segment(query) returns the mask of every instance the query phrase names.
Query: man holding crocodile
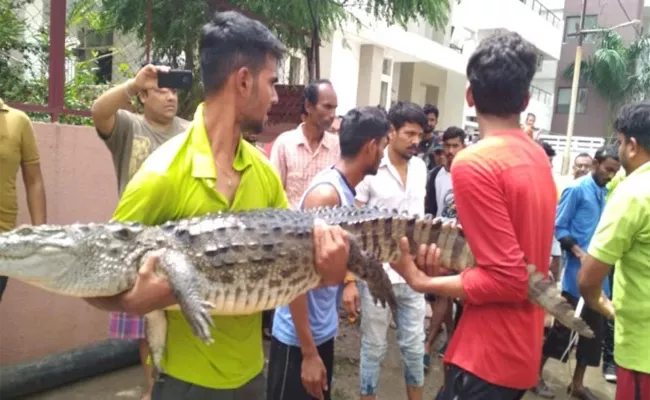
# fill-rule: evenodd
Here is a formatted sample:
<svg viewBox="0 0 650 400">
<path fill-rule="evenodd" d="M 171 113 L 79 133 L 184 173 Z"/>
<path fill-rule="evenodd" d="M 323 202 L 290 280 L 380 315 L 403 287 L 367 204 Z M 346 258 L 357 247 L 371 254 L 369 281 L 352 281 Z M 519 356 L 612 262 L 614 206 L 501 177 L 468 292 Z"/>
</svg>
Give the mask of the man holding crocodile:
<svg viewBox="0 0 650 400">
<path fill-rule="evenodd" d="M 206 95 L 204 103 L 199 106 L 188 131 L 167 142 L 151 155 L 128 185 L 114 215 L 115 220 L 140 221 L 148 225 L 223 210 L 239 210 L 255 208 L 287 208 L 288 202 L 277 175 L 261 154 L 240 137 L 240 132 L 258 128 L 262 125 L 272 104 L 276 103 L 277 64 L 283 57 L 285 49 L 281 42 L 262 24 L 234 12 L 216 13 L 204 27 L 200 41 L 200 58 Z M 166 375 L 155 383 L 152 396 L 154 400 L 177 399 L 232 398 L 263 399 L 265 387 L 262 371 L 264 363 L 261 339 L 261 313 L 243 316 L 214 317 L 214 328 L 210 331 L 215 344 L 208 346 L 192 335 L 189 325 L 179 312 L 167 312 L 168 326 L 165 355 L 162 365 Z M 110 311 L 124 311 L 142 315 L 177 302 L 166 281 L 153 275 L 154 258 L 148 258 L 132 290 L 112 298 L 86 300 L 94 305 Z M 327 227 L 314 232 L 317 267 L 323 271 L 324 280 L 342 281 L 347 257 L 347 237 L 339 227 Z"/>
<path fill-rule="evenodd" d="M 543 299 L 534 283 L 530 288 L 526 264 L 531 261 L 547 275 L 555 204 L 554 184 L 545 154 L 518 129 L 518 114 L 527 106 L 529 85 L 535 70 L 536 51 L 516 34 L 507 33 L 488 38 L 477 50 L 468 64 L 468 104 L 477 106 L 483 141 L 453 163 L 451 179 L 460 196 L 456 208 L 479 267 L 466 269 L 460 276 L 430 278 L 417 268 L 411 255 L 417 253 L 417 262 L 429 272 L 440 250 L 418 244 L 438 243 L 444 246 L 444 265 L 458 270 L 475 264 L 459 231 L 430 221 L 373 210 L 317 210 L 311 215 L 279 210 L 266 216 L 267 222 L 291 218 L 308 223 L 297 244 L 315 250 L 308 263 L 270 264 L 276 274 L 290 269 L 317 275 L 306 287 L 340 283 L 351 263 L 366 264 L 355 270 L 377 298 L 396 308 L 388 278 L 377 275 L 383 261 L 389 261 L 415 290 L 464 299 L 467 307 L 445 359 L 451 366 L 442 396 L 451 399 L 459 388 L 479 394 L 478 398 L 515 399 L 536 382 L 536 366 L 540 356 L 543 312 L 525 299 Z M 185 220 L 186 228 L 170 224 L 154 228 L 123 224 L 108 224 L 34 228 L 23 227 L 0 237 L 2 273 L 72 296 L 122 293 L 108 298 L 86 298 L 88 302 L 100 308 L 144 315 L 174 305 L 199 304 L 198 311 L 184 309 L 185 318 L 178 312 L 163 313 L 163 343 L 167 348 L 161 361 L 165 379 L 155 383 L 153 399 L 264 398 L 261 314 L 244 312 L 256 295 L 244 288 L 242 303 L 232 304 L 223 294 L 213 297 L 240 315 L 209 318 L 198 332 L 211 346 L 193 336 L 197 313 L 202 319 L 211 306 L 200 293 L 189 289 L 196 284 L 187 278 L 205 279 L 211 290 L 215 289 L 205 270 L 226 277 L 229 269 L 212 267 L 209 258 L 218 259 L 219 249 L 192 246 L 192 239 L 216 230 L 215 225 L 231 223 L 225 216 L 209 219 Z M 276 101 L 277 62 L 284 55 L 284 47 L 264 26 L 235 12 L 219 13 L 203 28 L 200 49 L 206 100 L 198 109 L 189 131 L 167 142 L 151 155 L 126 188 L 114 219 L 153 225 L 222 210 L 242 210 L 254 208 L 288 208 L 276 173 L 257 151 L 241 139 L 240 132 L 261 126 L 272 103 Z M 139 264 L 139 256 L 124 253 L 130 246 L 138 250 L 162 248 L 164 252 L 146 258 L 136 280 L 134 267 Z M 361 240 L 349 240 L 340 227 L 313 226 L 313 216 L 344 227 Z M 173 293 L 169 282 L 153 273 L 155 263 L 176 283 Z M 44 256 L 58 260 L 56 275 L 40 262 Z M 253 263 L 233 268 L 239 273 L 256 271 Z M 253 240 L 263 237 L 248 216 Z M 78 272 L 79 262 L 94 273 L 92 278 Z M 223 284 L 236 294 L 232 276 Z M 289 302 L 292 298 L 272 299 L 272 305 Z M 224 249 L 231 255 L 238 251 L 233 243 Z M 101 280 L 111 274 L 123 283 Z M 462 387 L 449 384 L 464 376 Z M 533 365 L 529 370 L 519 371 L 521 365 Z M 272 289 L 269 280 L 262 289 Z M 225 233 L 232 235 L 240 225 Z M 401 236 L 398 249 L 394 240 Z M 199 265 L 188 265 L 187 258 Z"/>
<path fill-rule="evenodd" d="M 460 275 L 429 278 L 414 268 L 402 270 L 407 282 L 417 290 L 464 300 L 464 311 L 444 358 L 448 368 L 444 385 L 436 399 L 508 400 L 521 399 L 526 390 L 536 385 L 543 339 L 543 310 L 526 299 L 529 293 L 526 263 L 532 263 L 546 276 L 548 272 L 557 197 L 550 166 L 543 150 L 526 136 L 519 126 L 519 115 L 528 105 L 530 84 L 536 69 L 536 49 L 517 33 L 508 32 L 496 34 L 483 40 L 469 60 L 467 68 L 468 87 L 465 98 L 470 106 L 475 106 L 482 140 L 457 155 L 451 170 L 459 221 L 476 260 L 476 267 L 465 270 Z"/>
</svg>

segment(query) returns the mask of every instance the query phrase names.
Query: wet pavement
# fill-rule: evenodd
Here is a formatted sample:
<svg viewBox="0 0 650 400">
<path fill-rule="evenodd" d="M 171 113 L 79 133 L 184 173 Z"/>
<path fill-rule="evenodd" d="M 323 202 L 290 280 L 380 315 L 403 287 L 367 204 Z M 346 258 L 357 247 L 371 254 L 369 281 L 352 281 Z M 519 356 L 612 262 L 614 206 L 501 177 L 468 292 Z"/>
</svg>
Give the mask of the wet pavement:
<svg viewBox="0 0 650 400">
<path fill-rule="evenodd" d="M 122 399 L 126 400 L 140 399 L 144 386 L 144 378 L 142 370 L 139 366 L 134 366 L 26 398 L 30 400 L 77 400 L 86 399 L 99 400 Z M 336 343 L 336 356 L 332 397 L 333 400 L 358 400 L 358 374 L 359 340 L 358 329 L 354 326 L 344 325 Z M 395 331 L 389 328 L 389 349 L 382 368 L 378 400 L 406 400 L 399 353 L 395 338 Z M 544 375 L 547 382 L 555 391 L 557 400 L 569 399 L 566 389 L 570 381 L 574 364 L 569 365 L 550 360 L 545 369 Z M 616 385 L 608 383 L 603 379 L 600 369 L 589 368 L 586 374 L 585 383 L 600 400 L 614 400 Z M 433 399 L 440 385 L 442 376 L 439 359 L 434 359 L 426 379 L 424 399 Z M 529 391 L 524 400 L 542 399 Z M 268 343 L 265 343 L 265 350 L 268 350 Z"/>
</svg>

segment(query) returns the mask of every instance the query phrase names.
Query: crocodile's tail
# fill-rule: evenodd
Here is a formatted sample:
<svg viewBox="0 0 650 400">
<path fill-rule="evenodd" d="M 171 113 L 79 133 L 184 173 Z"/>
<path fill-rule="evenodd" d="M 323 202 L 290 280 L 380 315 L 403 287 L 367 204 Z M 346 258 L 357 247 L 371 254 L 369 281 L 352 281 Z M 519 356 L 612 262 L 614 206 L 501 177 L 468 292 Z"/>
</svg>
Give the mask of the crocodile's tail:
<svg viewBox="0 0 650 400">
<path fill-rule="evenodd" d="M 581 335 L 588 338 L 594 338 L 594 333 L 584 320 L 575 316 L 575 310 L 571 304 L 563 297 L 557 289 L 556 283 L 547 278 L 545 278 L 543 274 L 538 271 L 534 265 L 528 265 L 527 269 L 529 273 L 529 299 L 540 306 L 554 317 L 558 322 Z"/>
<path fill-rule="evenodd" d="M 386 262 L 396 262 L 400 255 L 398 243 L 403 236 L 408 237 L 411 247 L 411 254 L 415 255 L 420 245 L 429 245 L 435 243 L 441 250 L 441 263 L 444 268 L 459 271 L 474 265 L 474 258 L 459 226 L 441 218 L 434 218 L 429 214 L 422 217 L 395 210 L 381 209 L 374 207 L 359 207 L 344 207 L 309 209 L 310 213 L 331 225 L 339 225 L 357 237 L 359 246 L 379 261 Z"/>
</svg>

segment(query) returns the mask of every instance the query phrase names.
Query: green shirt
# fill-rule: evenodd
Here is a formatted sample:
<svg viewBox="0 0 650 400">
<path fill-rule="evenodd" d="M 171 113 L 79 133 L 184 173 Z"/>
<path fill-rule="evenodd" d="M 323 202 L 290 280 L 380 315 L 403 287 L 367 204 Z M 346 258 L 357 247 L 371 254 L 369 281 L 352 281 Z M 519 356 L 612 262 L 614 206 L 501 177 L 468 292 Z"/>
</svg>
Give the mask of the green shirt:
<svg viewBox="0 0 650 400">
<path fill-rule="evenodd" d="M 604 263 L 615 264 L 613 304 L 616 312 L 615 337 L 615 350 L 614 355 L 616 364 L 624 368 L 650 374 L 650 162 L 647 162 L 618 184 L 602 215 L 596 232 L 591 241 L 589 252 L 593 257 Z"/>
<path fill-rule="evenodd" d="M 169 140 L 148 157 L 144 164 L 128 184 L 114 215 L 114 219 L 120 221 L 137 221 L 149 225 L 157 225 L 166 221 L 203 215 L 208 213 L 226 210 L 243 210 L 259 208 L 288 208 L 288 202 L 277 173 L 260 152 L 244 140 L 240 140 L 233 165 L 234 169 L 241 172 L 241 181 L 231 205 L 215 188 L 217 178 L 211 148 L 206 134 L 203 116 L 203 103 L 197 110 L 189 130 Z M 193 335 L 190 327 L 179 310 L 166 311 L 168 322 L 166 352 L 161 367 L 171 376 L 186 382 L 214 389 L 232 389 L 242 386 L 262 371 L 264 363 L 262 340 L 261 313 L 242 316 L 215 316 L 212 332 L 214 344 L 207 345 Z"/>
</svg>

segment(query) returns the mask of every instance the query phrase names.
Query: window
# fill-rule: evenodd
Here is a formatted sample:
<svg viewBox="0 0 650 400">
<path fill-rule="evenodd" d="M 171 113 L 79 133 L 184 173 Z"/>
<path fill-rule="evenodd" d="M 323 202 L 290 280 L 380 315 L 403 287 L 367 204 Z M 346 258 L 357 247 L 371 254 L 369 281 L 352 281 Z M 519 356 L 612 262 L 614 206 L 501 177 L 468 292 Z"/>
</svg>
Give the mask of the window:
<svg viewBox="0 0 650 400">
<path fill-rule="evenodd" d="M 580 16 L 568 16 L 565 20 L 564 42 L 572 41 L 577 42 L 577 36 L 568 36 L 568 34 L 572 34 L 579 31 L 580 21 Z M 594 29 L 598 28 L 598 15 L 585 15 L 585 20 L 584 29 Z M 584 42 L 594 42 L 598 39 L 596 34 L 588 34 L 584 36 Z"/>
<path fill-rule="evenodd" d="M 571 95 L 571 87 L 567 88 L 558 88 L 556 104 L 556 112 L 562 114 L 566 114 L 569 112 Z M 578 92 L 576 108 L 576 114 L 585 114 L 587 106 L 587 102 L 588 88 L 579 88 Z"/>
<path fill-rule="evenodd" d="M 391 76 L 392 68 L 392 61 L 389 59 L 384 59 L 382 65 L 382 74 L 387 76 Z"/>
</svg>

